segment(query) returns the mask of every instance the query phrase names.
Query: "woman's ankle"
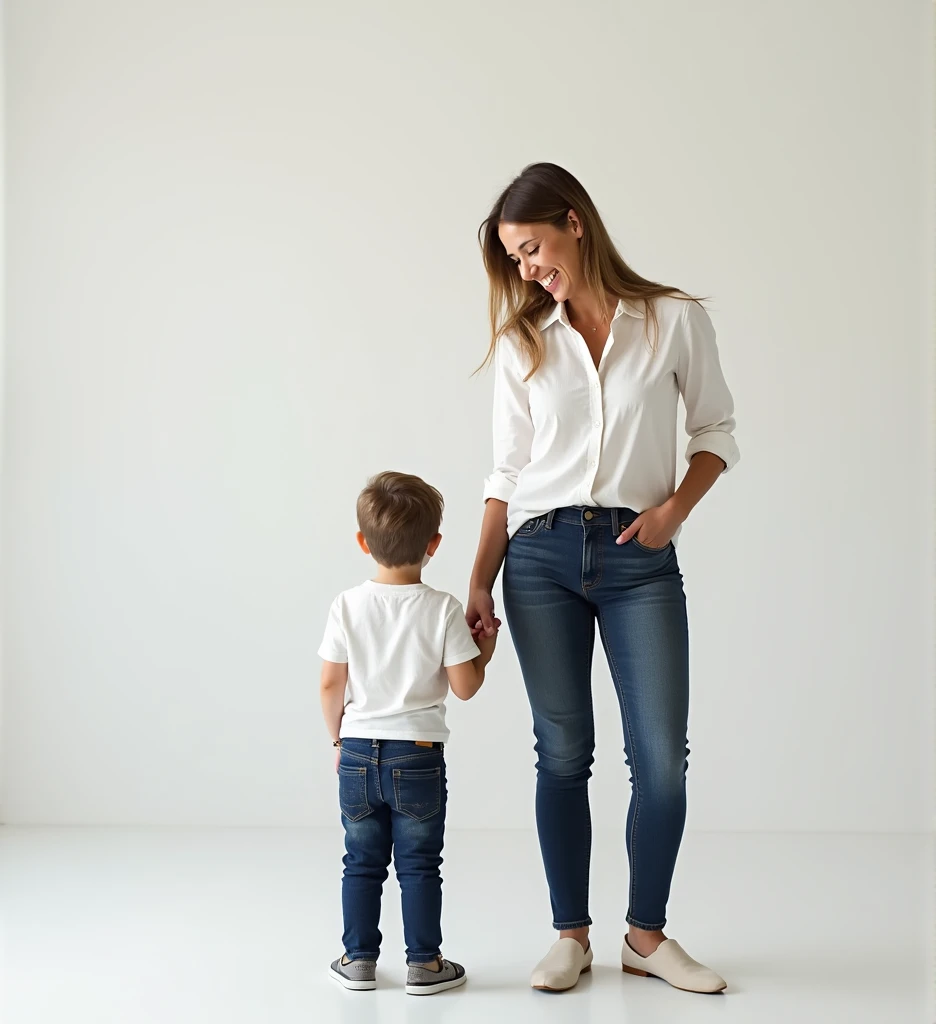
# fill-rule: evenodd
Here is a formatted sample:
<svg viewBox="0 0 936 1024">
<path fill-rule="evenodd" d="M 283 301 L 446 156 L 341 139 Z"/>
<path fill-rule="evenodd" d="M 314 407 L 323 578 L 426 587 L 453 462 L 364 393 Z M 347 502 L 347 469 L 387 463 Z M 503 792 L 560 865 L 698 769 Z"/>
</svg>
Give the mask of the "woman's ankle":
<svg viewBox="0 0 936 1024">
<path fill-rule="evenodd" d="M 580 943 L 584 951 L 587 951 L 589 944 L 589 928 L 587 927 L 565 930 L 560 931 L 560 938 L 574 938 Z"/>
<path fill-rule="evenodd" d="M 662 930 L 649 930 L 641 929 L 631 925 L 627 937 L 628 943 L 637 954 L 645 957 L 652 954 L 666 938 Z"/>
</svg>

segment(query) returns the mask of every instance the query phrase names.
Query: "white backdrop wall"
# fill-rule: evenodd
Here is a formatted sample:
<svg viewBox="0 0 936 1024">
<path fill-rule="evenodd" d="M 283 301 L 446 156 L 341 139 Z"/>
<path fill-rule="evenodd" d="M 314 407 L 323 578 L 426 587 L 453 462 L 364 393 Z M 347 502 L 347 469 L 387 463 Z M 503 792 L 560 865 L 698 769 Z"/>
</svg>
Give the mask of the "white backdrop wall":
<svg viewBox="0 0 936 1024">
<path fill-rule="evenodd" d="M 3 504 L 2 815 L 10 823 L 334 824 L 333 756 L 318 717 L 316 649 L 329 599 L 371 572 L 353 543 L 355 494 L 371 472 L 392 467 L 422 474 L 446 494 L 445 541 L 427 578 L 464 599 L 489 463 L 490 377 L 470 377 L 486 348 L 485 282 L 474 235 L 497 191 L 530 160 L 566 164 L 589 188 L 626 256 L 642 273 L 708 296 L 737 405 L 743 458 L 687 525 L 680 551 L 690 596 L 693 655 L 690 827 L 714 829 L 919 830 L 930 826 L 925 803 L 931 778 L 932 385 L 931 4 L 835 0 L 507 4 L 233 2 L 229 0 L 16 0 L 8 5 L 8 299 Z M 507 635 L 480 696 L 451 710 L 451 824 L 529 827 L 533 785 L 530 716 Z M 607 670 L 595 669 L 599 746 L 593 794 L 597 825 L 623 820 L 621 728 Z"/>
</svg>

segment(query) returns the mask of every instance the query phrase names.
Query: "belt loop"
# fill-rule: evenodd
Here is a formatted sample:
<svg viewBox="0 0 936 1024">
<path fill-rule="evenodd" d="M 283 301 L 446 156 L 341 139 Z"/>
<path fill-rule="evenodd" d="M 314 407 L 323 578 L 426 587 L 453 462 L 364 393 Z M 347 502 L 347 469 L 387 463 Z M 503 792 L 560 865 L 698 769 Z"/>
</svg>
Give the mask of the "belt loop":
<svg viewBox="0 0 936 1024">
<path fill-rule="evenodd" d="M 550 531 L 553 527 L 553 522 L 555 515 L 555 508 L 547 513 L 545 523 L 545 528 Z"/>
<path fill-rule="evenodd" d="M 380 745 L 380 741 L 376 739 L 372 739 L 372 747 L 375 748 L 379 748 Z"/>
<path fill-rule="evenodd" d="M 619 524 L 619 510 L 616 508 L 611 508 L 611 521 L 612 533 L 615 537 L 620 533 Z"/>
</svg>

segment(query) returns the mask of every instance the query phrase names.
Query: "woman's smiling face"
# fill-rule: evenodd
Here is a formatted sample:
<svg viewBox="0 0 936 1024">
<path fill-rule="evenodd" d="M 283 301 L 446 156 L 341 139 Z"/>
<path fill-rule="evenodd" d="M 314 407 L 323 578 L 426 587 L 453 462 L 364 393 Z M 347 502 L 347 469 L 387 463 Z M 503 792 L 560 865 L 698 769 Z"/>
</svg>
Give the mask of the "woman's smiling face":
<svg viewBox="0 0 936 1024">
<path fill-rule="evenodd" d="M 536 282 L 548 292 L 556 302 L 565 302 L 575 295 L 583 282 L 579 246 L 582 230 L 580 223 L 574 211 L 570 211 L 564 228 L 549 223 L 527 224 L 500 222 L 498 234 L 508 256 L 516 265 L 523 280 Z"/>
</svg>

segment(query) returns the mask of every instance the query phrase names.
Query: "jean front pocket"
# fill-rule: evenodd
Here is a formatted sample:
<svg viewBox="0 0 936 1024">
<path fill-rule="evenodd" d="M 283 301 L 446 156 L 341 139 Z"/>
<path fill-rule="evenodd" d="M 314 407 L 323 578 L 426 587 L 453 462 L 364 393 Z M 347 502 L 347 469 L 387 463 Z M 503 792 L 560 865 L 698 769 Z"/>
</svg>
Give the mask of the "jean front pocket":
<svg viewBox="0 0 936 1024">
<path fill-rule="evenodd" d="M 645 545 L 635 538 L 630 541 L 634 544 L 635 548 L 648 554 L 658 554 L 669 551 L 672 546 L 672 542 L 668 542 L 662 547 L 656 548 Z"/>
<path fill-rule="evenodd" d="M 527 537 L 534 536 L 545 526 L 546 520 L 546 516 L 539 516 L 525 522 L 516 532 L 515 536 L 520 537 Z"/>
<path fill-rule="evenodd" d="M 367 798 L 367 788 L 366 783 L 367 771 L 366 767 L 353 767 L 340 764 L 338 772 L 339 778 L 339 803 L 342 814 L 351 821 L 357 821 L 368 815 L 371 811 Z"/>
<path fill-rule="evenodd" d="M 439 812 L 441 804 L 442 780 L 441 767 L 429 769 L 393 769 L 394 793 L 397 811 L 417 821 L 426 820 Z"/>
</svg>

